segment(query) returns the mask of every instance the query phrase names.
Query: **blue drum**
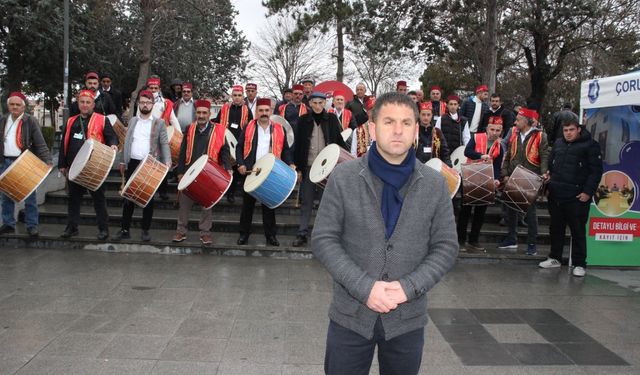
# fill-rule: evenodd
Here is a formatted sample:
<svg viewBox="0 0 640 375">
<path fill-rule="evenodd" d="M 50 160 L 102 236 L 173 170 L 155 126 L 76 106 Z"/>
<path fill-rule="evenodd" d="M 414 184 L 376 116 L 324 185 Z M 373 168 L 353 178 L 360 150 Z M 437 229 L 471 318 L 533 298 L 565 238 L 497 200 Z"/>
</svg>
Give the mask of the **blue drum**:
<svg viewBox="0 0 640 375">
<path fill-rule="evenodd" d="M 247 175 L 244 185 L 245 192 L 252 196 L 269 208 L 273 209 L 281 205 L 290 195 L 295 187 L 297 176 L 296 172 L 273 154 L 268 153 L 257 161 L 253 167 L 253 171 Z"/>
</svg>

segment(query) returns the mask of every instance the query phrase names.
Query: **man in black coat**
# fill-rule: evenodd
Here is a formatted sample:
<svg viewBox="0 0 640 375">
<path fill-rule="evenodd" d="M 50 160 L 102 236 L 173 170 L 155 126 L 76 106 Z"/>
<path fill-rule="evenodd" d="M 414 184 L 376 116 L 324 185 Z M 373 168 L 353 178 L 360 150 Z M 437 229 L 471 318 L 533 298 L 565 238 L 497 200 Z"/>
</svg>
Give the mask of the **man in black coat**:
<svg viewBox="0 0 640 375">
<path fill-rule="evenodd" d="M 325 110 L 326 98 L 324 93 L 314 92 L 309 97 L 311 112 L 300 117 L 296 128 L 294 128 L 295 133 L 294 162 L 297 168 L 301 180 L 300 189 L 300 195 L 302 200 L 301 213 L 298 234 L 292 245 L 298 247 L 306 244 L 309 230 L 308 226 L 315 196 L 321 196 L 321 190 L 309 178 L 309 172 L 314 160 L 322 149 L 331 143 L 335 143 L 348 151 L 347 146 L 341 135 L 342 128 L 338 119 L 334 114 L 329 113 Z"/>
<path fill-rule="evenodd" d="M 122 122 L 123 103 L 123 97 L 121 92 L 112 86 L 112 76 L 108 73 L 102 73 L 100 82 L 101 86 L 99 90 L 101 94 L 105 94 L 110 96 L 113 103 L 115 107 L 115 113 L 118 118 Z"/>
<path fill-rule="evenodd" d="M 94 92 L 95 97 L 94 101 L 95 105 L 93 112 L 107 116 L 113 114 L 117 114 L 117 110 L 110 95 L 103 94 L 99 89 L 100 83 L 98 73 L 91 71 L 85 74 L 85 89 Z M 77 101 L 72 103 L 70 110 L 70 116 L 80 115 L 80 110 Z"/>
<path fill-rule="evenodd" d="M 368 117 L 367 112 L 365 106 L 366 98 L 365 94 L 366 92 L 366 88 L 364 83 L 358 83 L 356 86 L 356 93 L 352 100 L 346 104 L 346 109 L 349 109 L 352 113 L 355 119 L 358 127 L 368 121 Z"/>
<path fill-rule="evenodd" d="M 551 249 L 548 259 L 538 265 L 542 268 L 556 268 L 561 266 L 561 262 L 564 244 L 566 225 L 570 228 L 572 239 L 572 250 L 571 257 L 574 268 L 572 274 L 578 277 L 583 277 L 586 272 L 586 259 L 587 255 L 585 226 L 588 219 L 591 200 L 596 191 L 603 172 L 601 150 L 598 142 L 592 139 L 591 134 L 574 119 L 563 124 L 563 138 L 557 139 L 551 151 L 549 159 L 549 169 L 547 174 L 550 178 L 548 187 L 549 193 L 549 200 Z"/>
<path fill-rule="evenodd" d="M 514 126 L 515 116 L 514 112 L 504 107 L 503 102 L 499 93 L 492 93 L 490 99 L 489 110 L 483 114 L 479 127 L 477 132 L 485 132 L 490 119 L 492 117 L 498 116 L 502 118 L 503 132 L 507 131 L 504 129 L 510 129 Z M 505 134 L 503 133 L 501 136 Z"/>
</svg>

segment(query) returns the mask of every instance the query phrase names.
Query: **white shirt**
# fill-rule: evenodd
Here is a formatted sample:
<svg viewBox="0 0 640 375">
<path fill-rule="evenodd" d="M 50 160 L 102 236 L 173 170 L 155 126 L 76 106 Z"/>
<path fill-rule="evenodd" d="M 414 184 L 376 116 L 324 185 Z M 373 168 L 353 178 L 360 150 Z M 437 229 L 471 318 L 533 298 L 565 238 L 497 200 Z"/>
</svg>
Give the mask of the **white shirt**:
<svg viewBox="0 0 640 375">
<path fill-rule="evenodd" d="M 250 101 L 247 97 L 247 105 L 250 110 L 252 113 L 253 118 L 255 119 L 256 113 L 255 114 L 256 109 L 257 99 L 258 99 L 257 96 L 256 96 L 253 101 L 254 102 Z"/>
<path fill-rule="evenodd" d="M 21 151 L 18 147 L 16 141 L 16 135 L 19 123 L 23 116 L 23 114 L 18 117 L 15 121 L 12 120 L 12 116 L 10 113 L 7 118 L 7 122 L 5 126 L 4 143 L 4 156 L 9 157 L 17 157 L 21 155 Z"/>
<path fill-rule="evenodd" d="M 178 112 L 177 116 L 179 123 L 182 128 L 185 128 L 192 123 L 195 119 L 193 115 L 194 111 L 193 107 L 194 105 L 193 98 L 185 102 L 182 98 L 180 105 L 178 108 Z"/>
<path fill-rule="evenodd" d="M 138 118 L 134 131 L 131 148 L 131 159 L 139 160 L 143 160 L 149 153 L 150 149 L 150 140 L 151 130 L 153 123 L 153 116 L 147 119 Z"/>
<path fill-rule="evenodd" d="M 156 118 L 162 118 L 162 114 L 164 113 L 165 107 L 165 99 L 156 93 L 154 93 L 154 104 L 152 110 L 151 115 Z M 182 135 L 182 130 L 180 124 L 176 115 L 174 111 L 170 111 L 170 116 L 169 125 L 173 126 L 174 130 Z M 138 107 L 136 114 L 139 118 L 141 114 Z"/>
<path fill-rule="evenodd" d="M 473 116 L 471 120 L 470 131 L 472 132 L 476 132 L 479 126 L 481 117 L 482 102 L 476 96 L 476 97 L 472 98 L 475 103 L 475 108 Z"/>
<path fill-rule="evenodd" d="M 265 130 L 258 124 L 256 124 L 256 130 L 258 134 L 258 139 L 256 151 L 256 161 L 263 157 L 270 151 L 271 139 L 271 123 Z"/>
<path fill-rule="evenodd" d="M 521 143 L 525 143 L 524 142 L 527 136 L 533 129 L 533 127 L 531 127 L 526 133 L 520 132 L 520 137 Z"/>
</svg>

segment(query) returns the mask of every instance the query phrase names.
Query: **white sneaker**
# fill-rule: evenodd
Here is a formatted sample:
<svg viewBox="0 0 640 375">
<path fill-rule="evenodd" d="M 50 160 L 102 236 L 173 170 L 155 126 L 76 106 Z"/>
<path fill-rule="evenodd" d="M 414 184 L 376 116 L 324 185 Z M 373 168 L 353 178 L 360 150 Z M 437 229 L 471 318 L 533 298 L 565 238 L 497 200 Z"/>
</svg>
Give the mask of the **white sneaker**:
<svg viewBox="0 0 640 375">
<path fill-rule="evenodd" d="M 557 260 L 552 258 L 547 258 L 546 260 L 539 263 L 539 267 L 544 269 L 555 268 L 561 267 L 561 263 Z"/>
<path fill-rule="evenodd" d="M 578 277 L 584 277 L 586 273 L 586 272 L 585 268 L 578 266 L 577 266 L 573 269 L 572 274 L 573 276 Z"/>
</svg>

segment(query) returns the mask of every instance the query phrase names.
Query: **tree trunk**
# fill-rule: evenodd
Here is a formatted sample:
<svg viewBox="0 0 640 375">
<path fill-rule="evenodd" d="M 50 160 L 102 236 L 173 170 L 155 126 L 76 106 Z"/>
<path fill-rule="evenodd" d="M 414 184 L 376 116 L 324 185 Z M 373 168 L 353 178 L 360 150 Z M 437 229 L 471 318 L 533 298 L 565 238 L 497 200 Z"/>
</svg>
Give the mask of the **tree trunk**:
<svg viewBox="0 0 640 375">
<path fill-rule="evenodd" d="M 139 72 L 135 91 L 134 91 L 131 96 L 129 109 L 130 113 L 129 119 L 136 115 L 133 111 L 138 92 L 145 84 L 150 72 L 151 54 L 152 41 L 153 19 L 153 14 L 157 5 L 155 0 L 141 0 L 140 5 L 143 12 L 143 32 L 141 50 L 141 56 L 139 60 Z"/>
<path fill-rule="evenodd" d="M 338 0 L 336 6 L 337 13 L 336 20 L 336 25 L 337 47 L 337 65 L 336 80 L 343 83 L 344 75 L 344 48 L 345 50 L 344 41 L 344 30 L 342 14 L 342 1 Z"/>
<path fill-rule="evenodd" d="M 487 84 L 491 93 L 496 92 L 496 81 L 497 59 L 497 25 L 498 13 L 497 0 L 487 0 L 485 33 L 485 53 L 486 53 L 482 70 L 482 77 L 483 83 Z"/>
</svg>

